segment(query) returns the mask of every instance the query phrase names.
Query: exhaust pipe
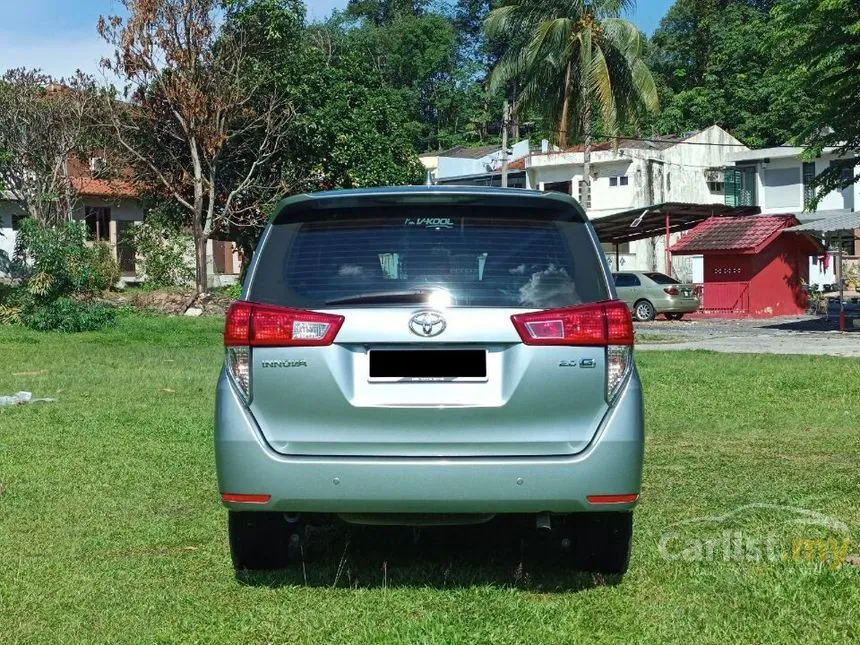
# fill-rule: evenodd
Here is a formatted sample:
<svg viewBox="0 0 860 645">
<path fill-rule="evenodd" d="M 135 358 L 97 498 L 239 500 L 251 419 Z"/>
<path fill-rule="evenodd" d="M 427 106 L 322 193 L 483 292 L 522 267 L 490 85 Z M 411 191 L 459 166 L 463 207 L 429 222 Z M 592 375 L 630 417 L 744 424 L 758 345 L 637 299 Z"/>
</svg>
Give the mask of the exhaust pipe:
<svg viewBox="0 0 860 645">
<path fill-rule="evenodd" d="M 543 513 L 536 516 L 536 528 L 539 532 L 544 533 L 549 533 L 552 531 L 551 520 L 549 513 Z"/>
</svg>

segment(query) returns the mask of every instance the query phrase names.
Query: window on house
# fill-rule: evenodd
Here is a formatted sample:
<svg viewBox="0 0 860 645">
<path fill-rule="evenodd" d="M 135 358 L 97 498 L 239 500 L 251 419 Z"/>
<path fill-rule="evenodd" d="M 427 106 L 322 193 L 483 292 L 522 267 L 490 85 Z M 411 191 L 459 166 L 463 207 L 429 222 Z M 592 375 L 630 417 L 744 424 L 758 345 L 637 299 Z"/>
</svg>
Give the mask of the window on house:
<svg viewBox="0 0 860 645">
<path fill-rule="evenodd" d="M 731 206 L 756 206 L 756 170 L 755 166 L 746 166 L 744 167 L 738 167 L 726 168 L 724 174 L 724 200 L 726 205 Z"/>
<path fill-rule="evenodd" d="M 724 189 L 725 184 L 720 181 L 708 181 L 707 184 L 709 192 L 714 193 L 722 194 Z"/>
<path fill-rule="evenodd" d="M 564 182 L 549 182 L 544 184 L 544 192 L 558 192 L 570 195 L 572 194 L 572 181 L 566 181 Z"/>
<path fill-rule="evenodd" d="M 804 209 L 808 208 L 815 196 L 815 192 L 812 186 L 812 183 L 816 175 L 815 162 L 804 162 L 802 165 L 803 202 Z"/>
<path fill-rule="evenodd" d="M 626 176 L 609 176 L 609 183 L 610 187 L 625 186 L 629 185 L 629 178 Z"/>
<path fill-rule="evenodd" d="M 592 201 L 591 198 L 591 192 L 589 189 L 587 198 L 585 197 L 586 189 L 586 181 L 579 181 L 579 201 L 585 210 L 590 210 Z"/>
<path fill-rule="evenodd" d="M 835 240 L 830 244 L 830 250 L 835 252 L 841 248 L 844 256 L 854 256 L 855 249 L 853 236 L 845 235 L 841 239 Z"/>
<path fill-rule="evenodd" d="M 110 241 L 110 208 L 106 207 L 85 207 L 85 220 L 87 228 L 88 239 L 92 241 Z"/>
<path fill-rule="evenodd" d="M 614 187 L 618 185 L 618 177 L 616 176 L 613 176 L 609 177 L 609 183 L 610 187 Z"/>
<path fill-rule="evenodd" d="M 622 186 L 627 186 L 629 183 L 629 179 L 626 175 L 624 176 L 620 176 L 619 179 L 619 184 Z"/>
</svg>

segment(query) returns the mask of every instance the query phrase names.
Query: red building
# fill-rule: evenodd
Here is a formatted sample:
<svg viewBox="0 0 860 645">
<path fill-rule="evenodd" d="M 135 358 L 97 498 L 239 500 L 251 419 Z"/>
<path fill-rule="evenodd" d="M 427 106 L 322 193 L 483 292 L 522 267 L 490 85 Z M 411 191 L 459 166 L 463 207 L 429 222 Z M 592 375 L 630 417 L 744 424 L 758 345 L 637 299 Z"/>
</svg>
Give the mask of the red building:
<svg viewBox="0 0 860 645">
<path fill-rule="evenodd" d="M 704 262 L 703 311 L 710 313 L 762 317 L 801 314 L 807 309 L 807 299 L 801 285 L 808 280 L 808 257 L 822 252 L 819 245 L 812 237 L 784 232 L 785 228 L 798 224 L 798 220 L 792 215 L 773 215 L 769 216 L 716 217 L 706 220 L 692 229 L 671 248 L 672 255 L 703 255 Z"/>
</svg>

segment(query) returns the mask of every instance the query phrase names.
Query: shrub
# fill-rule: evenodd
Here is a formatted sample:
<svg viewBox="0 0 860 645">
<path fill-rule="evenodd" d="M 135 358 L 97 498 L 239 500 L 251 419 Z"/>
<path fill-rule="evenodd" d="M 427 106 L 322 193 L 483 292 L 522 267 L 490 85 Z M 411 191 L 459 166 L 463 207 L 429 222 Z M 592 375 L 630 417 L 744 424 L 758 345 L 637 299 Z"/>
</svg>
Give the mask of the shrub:
<svg viewBox="0 0 860 645">
<path fill-rule="evenodd" d="M 82 222 L 70 222 L 54 227 L 43 227 L 30 217 L 21 221 L 17 242 L 18 261 L 24 266 L 24 283 L 31 294 L 39 300 L 49 302 L 61 297 L 75 295 L 87 298 L 96 295 L 115 284 L 119 271 L 115 263 L 105 261 L 105 254 L 110 255 L 109 250 L 100 246 L 88 246 L 86 242 L 86 228 Z"/>
<path fill-rule="evenodd" d="M 21 312 L 20 308 L 10 305 L 4 304 L 0 304 L 0 325 L 12 325 L 21 323 Z"/>
<path fill-rule="evenodd" d="M 44 227 L 29 218 L 22 221 L 16 245 L 16 261 L 22 272 L 22 283 L 3 294 L 0 324 L 14 324 L 19 322 L 33 329 L 74 332 L 98 329 L 114 322 L 115 311 L 109 306 L 92 302 L 93 298 L 119 280 L 119 268 L 106 245 L 88 246 L 83 222 L 70 222 L 54 227 Z"/>
<path fill-rule="evenodd" d="M 110 247 L 107 243 L 98 243 L 93 247 L 95 251 L 95 268 L 96 272 L 102 275 L 109 286 L 111 287 L 117 284 L 120 280 L 121 276 L 121 272 L 119 264 L 113 256 Z"/>
<path fill-rule="evenodd" d="M 146 284 L 156 288 L 186 285 L 194 276 L 194 271 L 186 261 L 186 254 L 190 246 L 188 237 L 171 228 L 146 222 L 141 225 L 133 227 L 131 234 L 131 241 L 134 249 L 141 258 Z"/>
<path fill-rule="evenodd" d="M 40 331 L 56 331 L 70 333 L 98 330 L 115 322 L 116 310 L 104 304 L 88 302 L 81 302 L 64 297 L 60 297 L 50 302 L 31 305 L 20 312 L 21 322 L 29 328 Z"/>
</svg>

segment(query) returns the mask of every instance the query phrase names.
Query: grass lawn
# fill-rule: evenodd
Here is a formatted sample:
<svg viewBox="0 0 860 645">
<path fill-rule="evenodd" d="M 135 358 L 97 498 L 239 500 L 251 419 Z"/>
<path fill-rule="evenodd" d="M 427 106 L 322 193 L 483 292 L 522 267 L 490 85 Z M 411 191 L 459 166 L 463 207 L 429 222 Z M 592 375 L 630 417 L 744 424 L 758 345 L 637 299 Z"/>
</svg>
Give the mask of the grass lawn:
<svg viewBox="0 0 860 645">
<path fill-rule="evenodd" d="M 635 338 L 637 344 L 648 343 L 669 343 L 684 340 L 682 337 L 675 335 L 647 332 L 636 331 Z"/>
<path fill-rule="evenodd" d="M 673 523 L 700 516 L 719 516 L 750 503 L 797 507 L 835 518 L 848 528 L 851 555 L 860 552 L 860 362 L 850 359 L 693 353 L 643 352 L 637 358 L 646 389 L 648 446 L 643 499 L 636 514 L 636 534 L 631 569 L 620 584 L 564 571 L 564 558 L 495 534 L 437 542 L 419 550 L 402 531 L 322 535 L 325 546 L 302 570 L 237 579 L 229 563 L 224 510 L 220 507 L 214 475 L 212 437 L 213 387 L 221 358 L 219 321 L 127 316 L 111 331 L 63 336 L 0 327 L 0 395 L 24 389 L 59 399 L 57 403 L 0 409 L 0 642 L 308 642 L 536 643 L 575 642 L 860 642 L 860 567 L 832 562 L 727 558 L 720 541 L 707 558 L 693 548 L 726 531 L 755 539 L 775 535 L 782 553 L 790 555 L 791 539 L 816 534 L 817 528 L 795 523 L 798 511 L 769 507 L 748 508 L 717 526 Z M 669 561 L 661 555 L 660 543 L 671 545 Z"/>
</svg>

